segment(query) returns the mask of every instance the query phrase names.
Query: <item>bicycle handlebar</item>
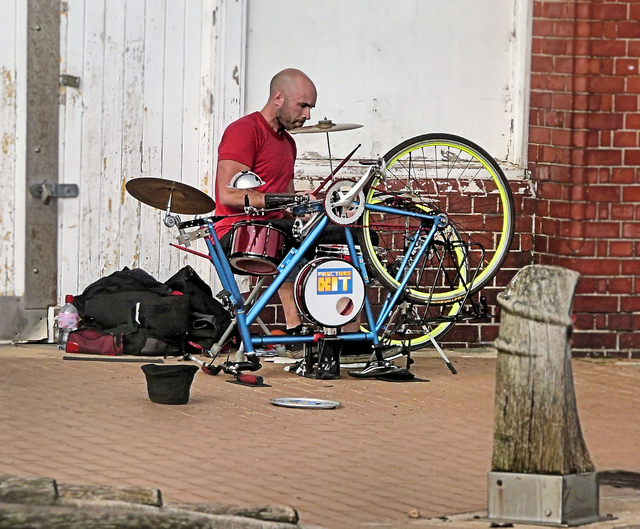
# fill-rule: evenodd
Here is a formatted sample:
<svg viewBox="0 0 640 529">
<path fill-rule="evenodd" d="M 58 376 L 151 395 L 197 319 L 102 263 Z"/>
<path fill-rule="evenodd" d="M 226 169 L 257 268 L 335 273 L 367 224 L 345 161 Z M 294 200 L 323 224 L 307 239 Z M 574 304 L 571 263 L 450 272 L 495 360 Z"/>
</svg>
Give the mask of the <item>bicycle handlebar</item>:
<svg viewBox="0 0 640 529">
<path fill-rule="evenodd" d="M 249 374 L 239 373 L 236 377 L 238 381 L 246 384 L 257 385 L 261 385 L 265 382 L 262 376 L 253 375 Z"/>
<path fill-rule="evenodd" d="M 264 197 L 265 203 L 265 209 L 273 209 L 287 206 L 293 204 L 297 202 L 296 195 L 292 193 L 279 194 L 271 193 L 266 193 Z"/>
</svg>

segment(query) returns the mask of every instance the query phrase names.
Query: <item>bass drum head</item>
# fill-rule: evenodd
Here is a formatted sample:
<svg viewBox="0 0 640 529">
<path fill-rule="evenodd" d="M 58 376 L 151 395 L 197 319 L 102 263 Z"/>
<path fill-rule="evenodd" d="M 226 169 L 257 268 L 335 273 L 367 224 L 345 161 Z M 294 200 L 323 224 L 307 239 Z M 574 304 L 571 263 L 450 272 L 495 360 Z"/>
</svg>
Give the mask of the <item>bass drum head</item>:
<svg viewBox="0 0 640 529">
<path fill-rule="evenodd" d="M 342 259 L 328 258 L 320 258 L 312 261 L 303 267 L 296 278 L 295 285 L 295 301 L 299 311 L 312 321 L 322 326 L 329 327 L 340 327 L 354 320 L 363 306 L 366 294 L 364 282 L 359 272 L 354 266 Z"/>
</svg>

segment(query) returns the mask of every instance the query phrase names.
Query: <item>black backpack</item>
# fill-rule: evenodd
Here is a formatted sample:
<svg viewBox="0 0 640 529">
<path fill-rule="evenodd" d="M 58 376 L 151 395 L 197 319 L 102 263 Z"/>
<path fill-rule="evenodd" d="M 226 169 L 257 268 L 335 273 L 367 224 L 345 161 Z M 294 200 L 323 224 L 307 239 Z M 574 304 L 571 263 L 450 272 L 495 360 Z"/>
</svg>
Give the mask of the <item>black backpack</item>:
<svg viewBox="0 0 640 529">
<path fill-rule="evenodd" d="M 231 316 L 213 296 L 210 288 L 190 266 L 186 266 L 165 283 L 161 283 L 142 269 L 124 269 L 98 280 L 86 288 L 82 294 L 75 297 L 74 302 L 81 319 L 80 328 L 97 330 L 106 334 L 124 335 L 124 353 L 137 355 L 180 354 L 184 351 L 187 341 L 193 341 L 208 350 L 218 340 L 231 320 Z"/>
</svg>

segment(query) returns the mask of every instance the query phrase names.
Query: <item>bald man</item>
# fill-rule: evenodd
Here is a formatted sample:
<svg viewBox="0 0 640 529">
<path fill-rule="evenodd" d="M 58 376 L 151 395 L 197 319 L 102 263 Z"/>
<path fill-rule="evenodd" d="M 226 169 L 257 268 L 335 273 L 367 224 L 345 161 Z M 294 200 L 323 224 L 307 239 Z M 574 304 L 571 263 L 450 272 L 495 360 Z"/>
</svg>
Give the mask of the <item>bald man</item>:
<svg viewBox="0 0 640 529">
<path fill-rule="evenodd" d="M 265 208 L 265 193 L 294 193 L 294 168 L 297 152 L 295 141 L 287 131 L 303 126 L 310 117 L 311 109 L 316 105 L 317 93 L 315 85 L 307 75 L 297 69 L 289 68 L 277 73 L 271 81 L 268 101 L 262 110 L 243 117 L 229 125 L 224 133 L 218 149 L 218 159 L 215 194 L 216 208 L 215 214 L 227 217 L 216 223 L 215 229 L 223 247 L 229 247 L 233 223 L 251 218 L 243 213 L 247 195 L 250 206 L 260 209 Z M 280 287 L 279 294 L 283 307 L 287 332 L 291 334 L 300 330 L 302 323 L 295 304 L 293 294 L 293 282 L 287 281 Z M 228 188 L 232 177 L 243 170 L 249 170 L 260 176 L 265 185 L 250 190 Z M 283 219 L 285 212 L 275 211 L 259 217 L 259 221 Z"/>
</svg>

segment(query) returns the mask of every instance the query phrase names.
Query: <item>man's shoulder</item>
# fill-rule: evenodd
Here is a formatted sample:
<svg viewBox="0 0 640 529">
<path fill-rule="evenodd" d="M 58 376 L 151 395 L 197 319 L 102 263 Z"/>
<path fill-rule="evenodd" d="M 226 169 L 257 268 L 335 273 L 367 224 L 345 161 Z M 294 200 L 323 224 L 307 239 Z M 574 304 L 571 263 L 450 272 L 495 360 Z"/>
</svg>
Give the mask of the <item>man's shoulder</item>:
<svg viewBox="0 0 640 529">
<path fill-rule="evenodd" d="M 257 146 L 262 146 L 268 140 L 269 132 L 265 127 L 263 122 L 264 120 L 259 112 L 255 112 L 242 117 L 228 125 L 223 135 L 223 144 L 227 141 L 240 142 L 245 143 L 249 142 Z"/>
<path fill-rule="evenodd" d="M 227 126 L 225 130 L 220 144 L 219 149 L 230 149 L 234 150 L 239 144 L 245 149 L 247 144 L 259 144 L 262 133 L 258 122 L 253 114 L 249 114 L 238 119 Z"/>
<path fill-rule="evenodd" d="M 253 112 L 242 117 L 229 124 L 228 129 L 248 129 L 259 130 L 261 127 L 260 116 L 260 112 Z"/>
</svg>

